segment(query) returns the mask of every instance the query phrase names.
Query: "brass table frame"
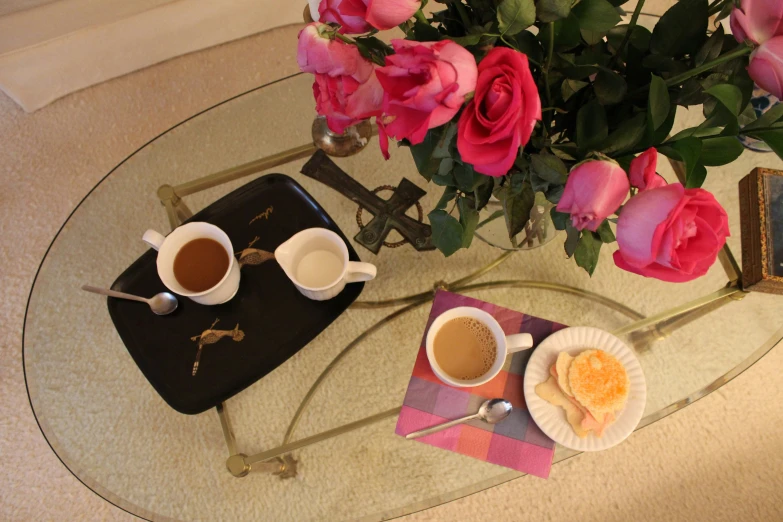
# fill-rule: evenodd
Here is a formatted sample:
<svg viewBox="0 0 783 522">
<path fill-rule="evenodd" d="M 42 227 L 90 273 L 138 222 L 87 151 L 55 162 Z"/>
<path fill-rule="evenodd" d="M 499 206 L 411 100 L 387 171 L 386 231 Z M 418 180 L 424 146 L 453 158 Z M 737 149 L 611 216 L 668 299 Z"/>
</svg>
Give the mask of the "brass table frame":
<svg viewBox="0 0 783 522">
<path fill-rule="evenodd" d="M 525 280 L 511 280 L 477 283 L 473 282 L 506 261 L 515 251 L 505 252 L 488 265 L 454 282 L 438 281 L 430 289 L 414 295 L 378 301 L 356 301 L 351 308 L 369 308 L 402 307 L 380 320 L 353 340 L 331 361 L 314 382 L 295 413 L 280 446 L 249 456 L 239 451 L 225 403 L 216 406 L 229 455 L 226 462 L 227 469 L 234 477 L 243 477 L 252 471 L 261 471 L 287 478 L 295 476 L 297 463 L 291 452 L 395 416 L 400 412 L 400 406 L 302 439 L 293 440 L 299 420 L 319 387 L 343 358 L 372 333 L 396 318 L 431 301 L 437 289 L 462 292 L 501 287 L 510 287 L 553 291 L 582 297 L 612 309 L 628 317 L 632 322 L 612 332 L 616 335 L 627 335 L 637 351 L 647 351 L 654 342 L 664 339 L 680 328 L 732 301 L 741 300 L 747 293 L 742 289 L 740 269 L 727 244 L 718 255 L 728 279 L 726 286 L 707 295 L 650 317 L 646 317 L 621 303 L 592 292 L 563 284 Z M 189 195 L 297 160 L 309 157 L 317 150 L 316 144 L 310 143 L 187 182 L 177 186 L 163 185 L 158 189 L 157 194 L 166 211 L 172 230 L 193 215 L 182 198 Z M 642 419 L 637 430 L 681 408 L 714 390 L 746 369 L 778 343 L 771 340 L 739 365 L 700 391 Z M 684 172 L 681 163 L 671 162 L 676 173 L 682 181 Z"/>
</svg>

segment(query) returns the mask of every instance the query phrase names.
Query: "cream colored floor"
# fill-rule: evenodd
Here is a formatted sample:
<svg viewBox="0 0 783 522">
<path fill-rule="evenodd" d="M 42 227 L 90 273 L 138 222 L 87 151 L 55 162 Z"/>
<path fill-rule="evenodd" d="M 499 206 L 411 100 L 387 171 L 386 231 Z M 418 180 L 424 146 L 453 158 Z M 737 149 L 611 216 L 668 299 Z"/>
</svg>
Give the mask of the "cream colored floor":
<svg viewBox="0 0 783 522">
<path fill-rule="evenodd" d="M 69 96 L 34 114 L 25 114 L 7 98 L 0 98 L 0 221 L 3 232 L 1 265 L 5 298 L 0 305 L 4 321 L 0 335 L 0 454 L 3 466 L 0 475 L 0 520 L 131 520 L 136 519 L 99 498 L 75 479 L 56 458 L 38 430 L 26 396 L 21 361 L 21 334 L 26 300 L 37 267 L 55 233 L 79 200 L 116 164 L 154 136 L 187 117 L 226 98 L 295 70 L 294 45 L 277 37 L 281 31 L 274 31 L 173 60 Z M 451 520 L 624 520 L 732 520 L 783 520 L 783 398 L 783 349 L 778 347 L 745 374 L 689 408 L 633 435 L 626 443 L 606 452 L 579 456 L 555 467 L 549 481 L 525 478 L 407 518 L 418 521 Z"/>
</svg>

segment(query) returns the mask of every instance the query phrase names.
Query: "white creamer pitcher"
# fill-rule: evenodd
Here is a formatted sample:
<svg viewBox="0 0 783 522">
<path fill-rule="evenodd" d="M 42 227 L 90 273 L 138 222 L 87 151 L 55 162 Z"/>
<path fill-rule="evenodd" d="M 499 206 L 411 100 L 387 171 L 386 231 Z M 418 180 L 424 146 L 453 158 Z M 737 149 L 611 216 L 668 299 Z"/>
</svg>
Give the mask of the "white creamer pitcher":
<svg viewBox="0 0 783 522">
<path fill-rule="evenodd" d="M 275 258 L 286 274 L 302 294 L 311 299 L 320 301 L 330 299 L 338 295 L 348 283 L 368 281 L 375 278 L 378 269 L 370 263 L 349 261 L 347 246 L 337 233 L 323 228 L 310 228 L 297 233 L 276 249 L 274 253 Z"/>
</svg>

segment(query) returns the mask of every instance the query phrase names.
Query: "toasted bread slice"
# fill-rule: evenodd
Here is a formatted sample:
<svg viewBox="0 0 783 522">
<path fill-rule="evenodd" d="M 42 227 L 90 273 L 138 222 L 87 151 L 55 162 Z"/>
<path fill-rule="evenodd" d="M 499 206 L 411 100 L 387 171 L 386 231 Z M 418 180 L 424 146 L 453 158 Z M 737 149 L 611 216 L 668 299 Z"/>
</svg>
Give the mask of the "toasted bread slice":
<svg viewBox="0 0 783 522">
<path fill-rule="evenodd" d="M 601 350 L 586 350 L 575 357 L 569 368 L 568 377 L 571 392 L 576 400 L 580 403 L 597 418 L 603 418 L 603 414 L 611 413 L 622 409 L 627 401 L 630 383 L 627 373 L 623 365 L 613 356 Z"/>
</svg>

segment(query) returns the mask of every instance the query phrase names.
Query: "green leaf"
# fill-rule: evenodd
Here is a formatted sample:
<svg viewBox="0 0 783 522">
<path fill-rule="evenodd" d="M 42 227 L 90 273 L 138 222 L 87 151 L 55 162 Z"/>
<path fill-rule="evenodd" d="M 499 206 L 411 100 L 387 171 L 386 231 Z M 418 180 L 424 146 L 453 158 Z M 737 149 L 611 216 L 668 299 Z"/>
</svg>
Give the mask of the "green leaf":
<svg viewBox="0 0 783 522">
<path fill-rule="evenodd" d="M 542 63 L 544 60 L 544 51 L 538 39 L 530 31 L 523 31 L 514 36 L 514 41 L 519 51 L 526 55 L 531 59 L 538 63 Z"/>
<path fill-rule="evenodd" d="M 446 187 L 443 194 L 436 205 L 436 209 L 445 209 L 450 201 L 452 201 L 456 196 L 458 191 L 457 191 L 456 187 Z"/>
<path fill-rule="evenodd" d="M 456 164 L 454 170 L 454 174 L 457 186 L 462 192 L 470 193 L 474 191 L 475 189 L 481 182 L 485 176 L 479 173 L 475 172 L 473 166 L 469 164 Z"/>
<path fill-rule="evenodd" d="M 441 161 L 438 170 L 437 175 L 441 177 L 445 177 L 452 173 L 454 166 L 454 160 L 451 158 L 446 158 Z"/>
<path fill-rule="evenodd" d="M 430 181 L 437 172 L 440 164 L 440 159 L 432 158 L 432 153 L 434 148 L 432 135 L 431 137 L 431 130 L 420 144 L 410 146 L 411 153 L 419 173 L 426 179 Z"/>
<path fill-rule="evenodd" d="M 433 157 L 442 159 L 447 158 L 451 158 L 450 145 L 457 133 L 457 126 L 456 122 L 452 122 L 440 128 L 441 130 L 440 138 L 436 140 L 432 155 Z"/>
<path fill-rule="evenodd" d="M 628 44 L 640 50 L 645 51 L 649 49 L 651 34 L 649 30 L 641 26 L 636 25 L 629 39 Z M 608 44 L 616 51 L 618 49 L 628 30 L 629 24 L 623 24 L 612 28 L 607 35 Z"/>
<path fill-rule="evenodd" d="M 652 124 L 653 130 L 657 130 L 665 121 L 669 114 L 671 104 L 668 89 L 663 79 L 652 74 L 648 100 L 648 108 L 649 120 Z"/>
<path fill-rule="evenodd" d="M 582 81 L 567 79 L 563 81 L 561 88 L 561 93 L 564 101 L 567 101 L 575 94 L 580 90 L 590 84 Z"/>
<path fill-rule="evenodd" d="M 583 106 L 579 111 L 577 115 L 577 142 L 580 150 L 585 151 L 595 150 L 608 136 L 608 128 L 605 110 L 598 102 L 594 100 Z"/>
<path fill-rule="evenodd" d="M 742 108 L 742 92 L 739 87 L 729 84 L 722 84 L 720 85 L 716 85 L 704 91 L 705 93 L 714 97 L 735 116 L 738 116 Z"/>
<path fill-rule="evenodd" d="M 451 186 L 456 187 L 457 184 L 452 170 L 446 174 L 442 175 L 437 173 L 431 177 L 431 180 L 435 185 L 445 187 Z"/>
<path fill-rule="evenodd" d="M 694 66 L 700 66 L 707 62 L 714 60 L 719 56 L 723 47 L 725 33 L 722 25 L 718 24 L 718 27 L 694 56 Z"/>
<path fill-rule="evenodd" d="M 413 26 L 413 36 L 416 41 L 439 41 L 442 35 L 434 26 L 418 21 L 416 21 Z"/>
<path fill-rule="evenodd" d="M 616 241 L 616 237 L 611 228 L 609 220 L 605 220 L 598 228 L 597 232 L 600 238 L 603 243 L 612 243 Z"/>
<path fill-rule="evenodd" d="M 670 158 L 683 162 L 685 166 L 686 186 L 700 186 L 703 182 L 706 175 L 706 170 L 700 162 L 702 147 L 702 142 L 699 138 L 693 137 L 686 137 L 675 142 L 670 146 L 662 146 L 658 148 L 658 151 Z"/>
<path fill-rule="evenodd" d="M 592 276 L 597 265 L 602 244 L 601 238 L 595 233 L 585 230 L 580 238 L 575 250 L 574 255 L 577 265 L 583 268 Z"/>
<path fill-rule="evenodd" d="M 611 70 L 606 68 L 601 68 L 596 77 L 594 84 L 594 89 L 599 102 L 603 105 L 609 105 L 616 104 L 622 101 L 627 91 L 627 84 L 625 80 L 622 76 Z"/>
<path fill-rule="evenodd" d="M 657 23 L 653 31 L 650 47 L 652 52 L 666 56 L 679 57 L 696 52 L 701 46 L 705 38 L 708 25 L 708 0 L 682 0 L 670 8 Z"/>
<path fill-rule="evenodd" d="M 670 141 L 677 141 L 683 138 L 691 136 L 700 138 L 710 136 L 716 136 L 721 133 L 722 129 L 717 127 L 708 127 L 706 128 L 696 127 L 685 129 L 671 137 Z"/>
<path fill-rule="evenodd" d="M 567 213 L 558 212 L 555 207 L 550 210 L 550 215 L 552 219 L 554 225 L 557 230 L 565 230 L 568 222 L 570 222 L 570 215 Z"/>
<path fill-rule="evenodd" d="M 534 0 L 503 0 L 497 8 L 497 17 L 501 34 L 511 36 L 517 34 L 533 24 L 536 18 L 536 8 Z"/>
<path fill-rule="evenodd" d="M 538 4 L 536 6 L 537 19 L 545 23 L 554 22 L 560 19 L 566 18 L 570 13 L 573 0 L 538 0 Z"/>
<path fill-rule="evenodd" d="M 479 212 L 475 210 L 473 202 L 468 198 L 460 198 L 458 201 L 458 206 L 460 214 L 460 220 L 459 220 L 463 230 L 461 247 L 466 248 L 470 247 L 475 231 L 479 221 Z"/>
<path fill-rule="evenodd" d="M 474 34 L 470 34 L 463 36 L 455 37 L 457 36 L 445 36 L 444 38 L 455 42 L 464 47 L 470 46 L 478 44 L 482 37 L 482 33 L 476 33 Z"/>
<path fill-rule="evenodd" d="M 587 44 L 591 46 L 595 45 L 599 43 L 603 40 L 604 36 L 604 32 L 595 31 L 587 29 L 580 29 L 580 34 Z"/>
<path fill-rule="evenodd" d="M 494 178 L 486 176 L 484 182 L 477 187 L 474 192 L 476 210 L 480 210 L 484 208 L 490 200 L 494 186 Z"/>
<path fill-rule="evenodd" d="M 783 159 L 783 129 L 781 130 L 757 132 L 750 134 L 753 137 L 762 140 L 773 149 L 779 158 Z"/>
<path fill-rule="evenodd" d="M 575 65 L 571 66 L 563 67 L 560 72 L 567 78 L 575 80 L 579 80 L 587 78 L 599 71 L 598 67 L 594 65 Z"/>
<path fill-rule="evenodd" d="M 545 193 L 545 199 L 554 204 L 558 204 L 563 195 L 565 187 L 564 185 L 552 185 Z"/>
<path fill-rule="evenodd" d="M 621 21 L 621 17 L 613 5 L 606 0 L 583 0 L 571 9 L 579 20 L 581 29 L 605 34 L 607 32 Z"/>
<path fill-rule="evenodd" d="M 772 107 L 755 121 L 747 125 L 742 129 L 746 131 L 757 128 L 761 128 L 768 127 L 777 122 L 783 118 L 783 103 L 781 103 Z"/>
<path fill-rule="evenodd" d="M 685 187 L 688 188 L 697 188 L 701 187 L 706 178 L 707 172 L 706 168 L 702 164 L 697 164 L 691 173 L 686 180 Z"/>
<path fill-rule="evenodd" d="M 564 246 L 565 252 L 568 258 L 571 258 L 574 254 L 578 244 L 581 235 L 580 231 L 573 227 L 570 220 L 568 220 L 565 227 L 566 233 L 566 240 Z"/>
<path fill-rule="evenodd" d="M 726 136 L 724 137 L 715 137 L 703 140 L 700 159 L 700 163 L 706 166 L 720 166 L 728 164 L 736 160 L 744 152 L 744 147 L 736 137 L 732 136 Z"/>
<path fill-rule="evenodd" d="M 519 193 L 515 194 L 508 190 L 500 193 L 499 198 L 502 201 L 509 238 L 513 238 L 523 230 L 530 217 L 530 213 L 535 203 L 535 194 L 529 183 L 524 183 Z"/>
<path fill-rule="evenodd" d="M 428 214 L 432 229 L 432 243 L 447 257 L 453 254 L 462 247 L 463 228 L 459 221 L 441 209 L 435 209 Z"/>
<path fill-rule="evenodd" d="M 646 113 L 639 113 L 633 117 L 625 120 L 610 134 L 601 146 L 601 151 L 608 155 L 615 155 L 629 150 L 635 147 L 641 140 L 644 136 L 646 128 Z"/>
<path fill-rule="evenodd" d="M 692 137 L 688 137 L 673 143 L 672 148 L 679 154 L 681 161 L 685 162 L 686 170 L 686 180 L 690 177 L 700 158 L 702 147 L 702 142 L 700 139 Z"/>
<path fill-rule="evenodd" d="M 568 170 L 563 161 L 554 155 L 536 154 L 531 155 L 531 177 L 533 174 L 549 184 L 563 185 L 566 182 Z"/>
</svg>

